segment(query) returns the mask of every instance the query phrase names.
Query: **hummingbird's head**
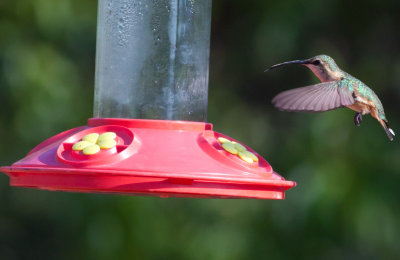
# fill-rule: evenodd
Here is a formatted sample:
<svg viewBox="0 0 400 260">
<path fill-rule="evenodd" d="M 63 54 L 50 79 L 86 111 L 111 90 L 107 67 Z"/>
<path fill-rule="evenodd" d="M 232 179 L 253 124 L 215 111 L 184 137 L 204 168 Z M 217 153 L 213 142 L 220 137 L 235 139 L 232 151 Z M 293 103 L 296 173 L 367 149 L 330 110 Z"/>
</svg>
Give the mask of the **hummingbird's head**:
<svg viewBox="0 0 400 260">
<path fill-rule="evenodd" d="M 302 60 L 298 60 L 290 61 L 278 64 L 271 66 L 268 70 L 276 68 L 282 66 L 290 64 L 299 64 L 303 65 L 307 67 L 323 82 L 332 81 L 340 79 L 343 75 L 342 71 L 338 67 L 335 62 L 332 58 L 326 55 L 318 55 L 308 59 Z"/>
<path fill-rule="evenodd" d="M 326 55 L 318 55 L 316 56 L 306 60 L 304 60 L 302 64 L 309 68 L 322 82 L 335 81 L 340 79 L 343 75 L 343 74 L 336 64 L 334 60 L 330 57 Z"/>
<path fill-rule="evenodd" d="M 324 69 L 332 71 L 336 71 L 339 70 L 339 69 L 335 62 L 330 56 L 324 55 L 318 55 L 316 56 L 306 60 L 304 60 L 302 64 L 310 68 L 315 67 L 320 67 Z"/>
</svg>

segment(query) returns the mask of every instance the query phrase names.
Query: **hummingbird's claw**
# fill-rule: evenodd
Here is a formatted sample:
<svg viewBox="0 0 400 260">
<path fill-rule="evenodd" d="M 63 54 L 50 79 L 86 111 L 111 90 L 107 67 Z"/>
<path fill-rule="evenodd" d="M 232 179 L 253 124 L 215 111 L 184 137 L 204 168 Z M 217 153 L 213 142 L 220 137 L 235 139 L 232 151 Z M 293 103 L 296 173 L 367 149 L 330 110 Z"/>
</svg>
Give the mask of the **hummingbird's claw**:
<svg viewBox="0 0 400 260">
<path fill-rule="evenodd" d="M 354 117 L 354 122 L 356 126 L 360 126 L 360 125 L 362 121 L 362 113 L 360 112 L 358 113 L 356 113 Z"/>
</svg>

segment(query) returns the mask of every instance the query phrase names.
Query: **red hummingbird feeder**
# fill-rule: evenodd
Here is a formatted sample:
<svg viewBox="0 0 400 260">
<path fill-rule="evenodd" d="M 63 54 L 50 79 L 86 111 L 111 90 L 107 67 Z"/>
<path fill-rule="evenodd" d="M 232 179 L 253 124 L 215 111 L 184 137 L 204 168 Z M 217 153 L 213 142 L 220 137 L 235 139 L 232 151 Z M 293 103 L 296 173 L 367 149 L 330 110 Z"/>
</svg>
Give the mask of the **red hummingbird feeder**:
<svg viewBox="0 0 400 260">
<path fill-rule="evenodd" d="M 211 9 L 211 0 L 193 1 L 186 0 L 182 1 L 171 0 L 167 3 L 117 0 L 111 2 L 99 0 L 95 87 L 94 118 L 89 119 L 87 125 L 68 130 L 46 140 L 29 152 L 26 157 L 9 166 L 1 167 L 0 170 L 9 176 L 11 186 L 60 191 L 112 193 L 169 197 L 237 198 L 284 199 L 285 191 L 295 186 L 295 182 L 287 181 L 276 173 L 268 162 L 249 147 L 223 134 L 213 131 L 212 124 L 206 123 Z"/>
</svg>

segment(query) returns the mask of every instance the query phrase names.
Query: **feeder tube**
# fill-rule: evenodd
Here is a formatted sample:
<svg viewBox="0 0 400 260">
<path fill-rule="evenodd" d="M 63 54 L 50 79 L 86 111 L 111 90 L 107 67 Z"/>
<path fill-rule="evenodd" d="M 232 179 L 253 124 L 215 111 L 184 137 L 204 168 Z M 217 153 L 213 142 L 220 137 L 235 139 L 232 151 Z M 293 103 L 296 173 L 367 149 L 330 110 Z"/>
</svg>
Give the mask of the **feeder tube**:
<svg viewBox="0 0 400 260">
<path fill-rule="evenodd" d="M 94 108 L 94 117 L 109 118 L 125 118 L 206 121 L 208 92 L 209 56 L 211 9 L 211 0 L 99 0 L 98 9 L 97 39 Z"/>
</svg>

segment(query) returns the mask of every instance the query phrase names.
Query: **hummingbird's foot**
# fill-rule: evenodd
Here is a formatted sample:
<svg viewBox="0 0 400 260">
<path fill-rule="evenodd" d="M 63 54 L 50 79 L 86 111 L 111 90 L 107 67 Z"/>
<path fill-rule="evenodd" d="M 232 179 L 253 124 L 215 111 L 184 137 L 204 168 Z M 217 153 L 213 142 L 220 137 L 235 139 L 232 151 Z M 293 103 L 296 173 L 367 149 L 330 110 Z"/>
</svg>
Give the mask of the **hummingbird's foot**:
<svg viewBox="0 0 400 260">
<path fill-rule="evenodd" d="M 362 121 L 362 113 L 360 112 L 358 113 L 356 113 L 354 117 L 354 122 L 356 126 L 360 126 L 360 125 Z"/>
</svg>

